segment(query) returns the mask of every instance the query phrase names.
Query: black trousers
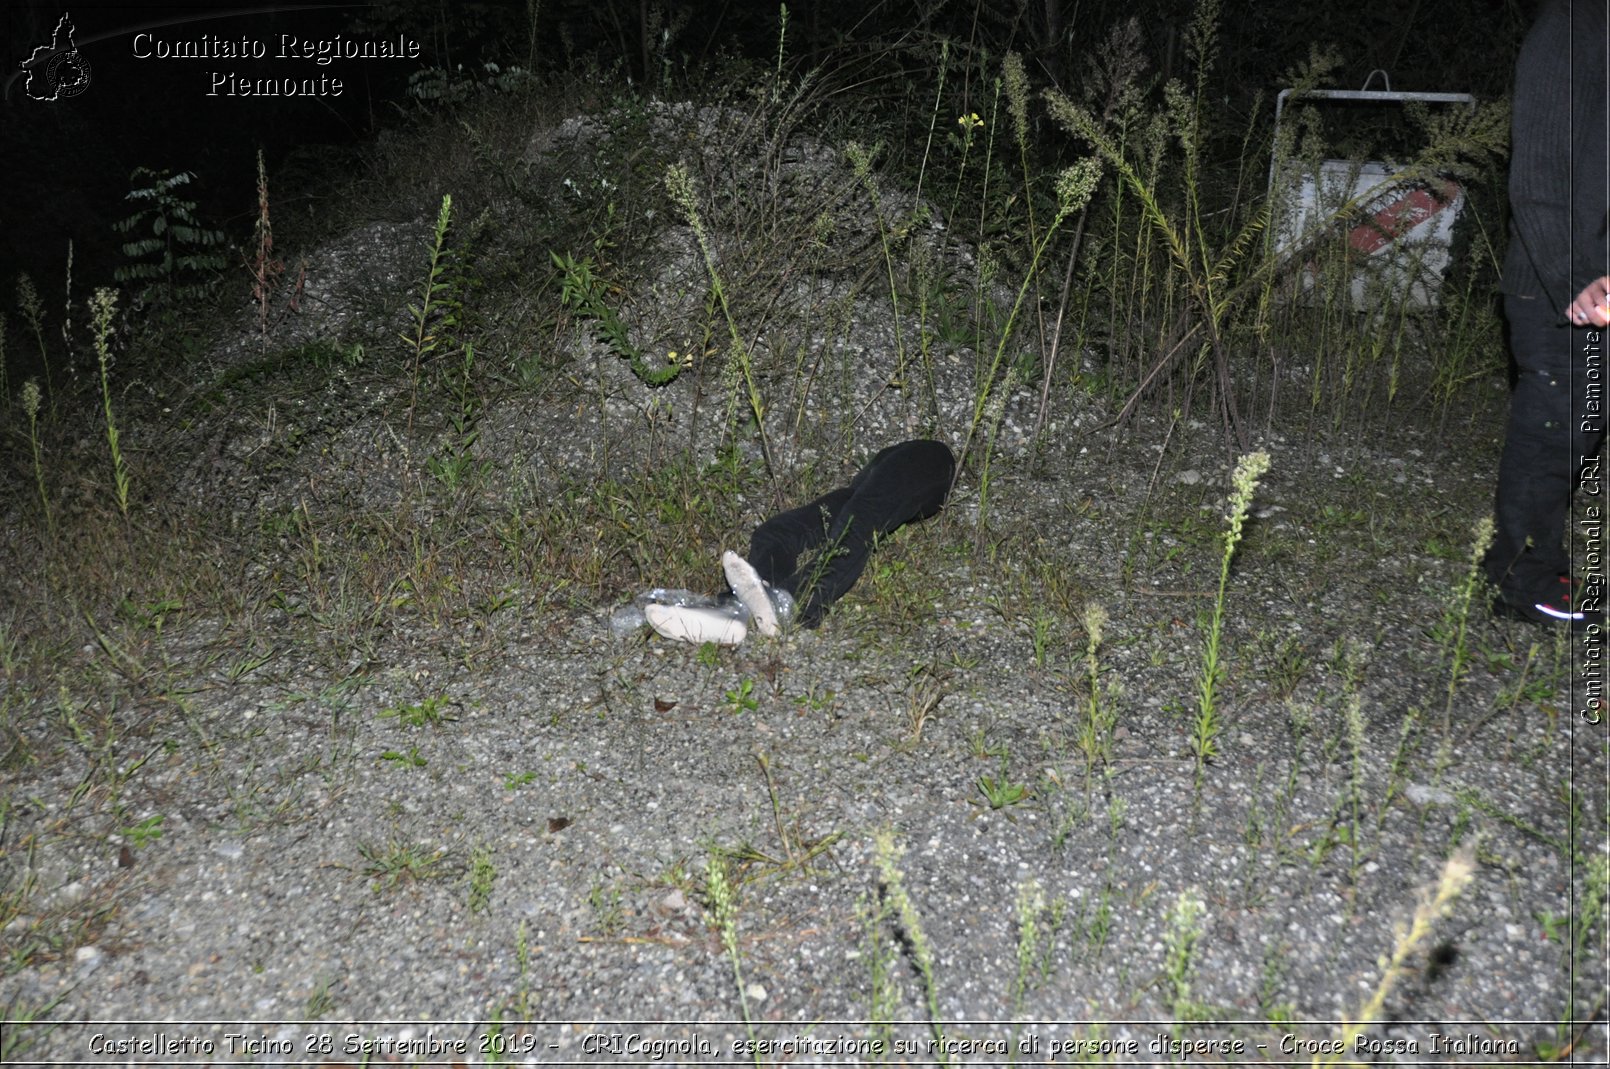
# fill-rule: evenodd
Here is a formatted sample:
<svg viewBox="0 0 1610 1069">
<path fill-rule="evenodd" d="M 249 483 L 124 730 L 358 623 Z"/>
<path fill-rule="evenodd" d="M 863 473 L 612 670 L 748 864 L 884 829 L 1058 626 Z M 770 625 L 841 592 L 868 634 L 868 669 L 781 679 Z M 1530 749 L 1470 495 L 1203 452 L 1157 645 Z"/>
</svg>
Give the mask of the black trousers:
<svg viewBox="0 0 1610 1069">
<path fill-rule="evenodd" d="M 809 503 L 769 518 L 753 532 L 748 560 L 764 581 L 789 592 L 796 601 L 796 621 L 806 627 L 817 627 L 830 605 L 850 589 L 864 571 L 875 538 L 889 534 L 903 525 L 935 515 L 946 501 L 955 473 L 955 460 L 949 448 L 936 440 L 913 440 L 884 448 L 848 484 Z M 801 565 L 802 553 L 817 551 Z"/>
<path fill-rule="evenodd" d="M 1511 351 L 1518 367 L 1498 476 L 1494 541 L 1485 561 L 1489 579 L 1507 592 L 1524 597 L 1542 596 L 1558 588 L 1558 577 L 1571 571 L 1565 547 L 1567 512 L 1582 468 L 1603 439 L 1604 417 L 1589 412 L 1589 346 L 1598 345 L 1597 385 L 1602 395 L 1606 331 L 1571 329 L 1545 298 L 1505 297 Z"/>
</svg>

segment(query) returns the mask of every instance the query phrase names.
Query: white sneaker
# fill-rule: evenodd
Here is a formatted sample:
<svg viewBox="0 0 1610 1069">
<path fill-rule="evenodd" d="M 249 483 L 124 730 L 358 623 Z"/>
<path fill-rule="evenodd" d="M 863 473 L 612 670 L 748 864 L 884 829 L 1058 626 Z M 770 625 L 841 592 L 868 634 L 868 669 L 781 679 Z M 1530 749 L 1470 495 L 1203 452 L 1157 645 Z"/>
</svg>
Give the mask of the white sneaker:
<svg viewBox="0 0 1610 1069">
<path fill-rule="evenodd" d="M 750 613 L 751 619 L 762 635 L 768 637 L 776 637 L 780 632 L 778 616 L 764 582 L 750 563 L 732 551 L 725 551 L 722 558 L 724 573 L 731 588 Z"/>
<path fill-rule="evenodd" d="M 745 640 L 747 629 L 744 621 L 718 609 L 656 604 L 644 606 L 644 617 L 653 630 L 665 638 L 698 644 L 709 642 L 725 645 L 739 645 Z"/>
</svg>

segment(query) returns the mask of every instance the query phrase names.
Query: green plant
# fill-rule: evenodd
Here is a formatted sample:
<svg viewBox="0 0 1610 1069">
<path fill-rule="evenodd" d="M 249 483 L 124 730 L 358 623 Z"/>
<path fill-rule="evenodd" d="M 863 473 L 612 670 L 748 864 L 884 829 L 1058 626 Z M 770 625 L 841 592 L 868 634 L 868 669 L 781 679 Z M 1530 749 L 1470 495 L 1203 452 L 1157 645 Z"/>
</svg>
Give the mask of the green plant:
<svg viewBox="0 0 1610 1069">
<path fill-rule="evenodd" d="M 1204 929 L 1205 903 L 1195 888 L 1181 891 L 1169 912 L 1164 936 L 1165 958 L 1165 978 L 1168 984 L 1172 1011 L 1177 1021 L 1202 1017 L 1201 1008 L 1191 1000 L 1191 981 L 1194 951 Z"/>
<path fill-rule="evenodd" d="M 426 759 L 421 755 L 416 745 L 410 745 L 407 751 L 389 750 L 383 751 L 380 755 L 380 759 L 404 768 L 413 768 L 424 767 L 427 763 Z"/>
<path fill-rule="evenodd" d="M 33 335 L 40 357 L 46 399 L 50 402 L 54 414 L 54 398 L 47 347 L 43 335 L 43 319 L 44 307 L 31 276 L 25 272 L 19 274 L 16 285 L 18 309 Z M 3 346 L 4 324 L 0 320 L 0 346 Z M 0 352 L 0 376 L 4 375 L 3 352 Z M 0 388 L 0 397 L 6 396 L 4 390 Z M 0 377 L 0 387 L 4 387 L 4 380 Z"/>
<path fill-rule="evenodd" d="M 615 934 L 623 929 L 625 922 L 625 914 L 620 887 L 612 883 L 606 884 L 601 881 L 595 881 L 588 893 L 588 904 L 599 930 L 606 934 Z"/>
<path fill-rule="evenodd" d="M 746 392 L 749 411 L 754 423 L 768 475 L 775 485 L 778 475 L 764 421 L 765 407 L 756 379 L 749 349 L 743 339 L 732 311 L 720 273 L 717 269 L 699 207 L 693 180 L 686 167 L 679 163 L 669 166 L 665 176 L 665 184 L 672 201 L 682 213 L 694 235 L 701 252 L 713 293 L 728 328 L 731 355 L 724 373 L 723 384 L 729 395 L 728 426 L 735 429 L 740 384 Z"/>
<path fill-rule="evenodd" d="M 871 1027 L 874 1040 L 883 1052 L 894 1048 L 893 1022 L 898 1014 L 900 1003 L 900 988 L 894 971 L 898 953 L 892 938 L 884 932 L 890 918 L 890 904 L 881 896 L 862 895 L 856 907 L 864 930 L 864 943 L 869 972 L 867 1020 Z"/>
<path fill-rule="evenodd" d="M 470 865 L 468 908 L 472 914 L 484 912 L 490 904 L 491 893 L 497 876 L 493 849 L 485 844 L 472 848 Z"/>
<path fill-rule="evenodd" d="M 999 381 L 1017 320 L 1037 279 L 1040 261 L 1059 230 L 1068 217 L 1083 210 L 1097 189 L 1102 168 L 1096 159 L 1087 158 L 1062 171 L 1054 181 L 1058 210 L 1038 243 L 1032 247 L 1029 265 L 999 337 L 990 365 L 985 371 L 976 388 L 969 425 L 958 459 L 958 467 L 966 461 L 977 432 L 987 421 L 989 430 L 980 471 L 979 531 L 982 535 L 987 511 L 990 462 L 996 437 L 1014 382 L 1022 377 L 1018 364 L 1009 365 L 1004 381 Z"/>
<path fill-rule="evenodd" d="M 445 722 L 452 722 L 457 718 L 447 714 L 442 711 L 451 704 L 451 700 L 445 694 L 427 698 L 418 703 L 388 707 L 380 711 L 377 716 L 382 719 L 396 719 L 402 724 L 409 727 L 435 726 Z"/>
<path fill-rule="evenodd" d="M 903 934 L 905 948 L 912 956 L 922 979 L 928 1014 L 928 1025 L 933 1037 L 938 1063 L 942 1065 L 952 1064 L 945 1041 L 944 1026 L 938 1003 L 938 988 L 933 951 L 921 923 L 920 915 L 905 886 L 898 862 L 904 850 L 896 843 L 892 832 L 885 828 L 877 831 L 874 837 L 875 862 L 879 873 L 883 894 L 893 909 L 893 917 Z"/>
<path fill-rule="evenodd" d="M 130 262 L 114 270 L 114 280 L 142 284 L 147 292 L 159 288 L 170 295 L 180 295 L 202 289 L 207 283 L 197 277 L 224 270 L 228 262 L 222 250 L 227 241 L 224 232 L 206 227 L 198 218 L 196 202 L 182 199 L 175 191 L 195 179 L 192 172 L 171 173 L 139 167 L 132 173 L 132 181 L 149 180 L 149 185 L 131 190 L 124 199 L 141 207 L 135 213 L 112 225 L 115 231 L 132 237 L 120 249 Z"/>
<path fill-rule="evenodd" d="M 706 858 L 706 895 L 710 904 L 717 931 L 732 967 L 734 981 L 739 995 L 741 1012 L 749 1038 L 753 1041 L 755 1035 L 749 1003 L 748 988 L 743 976 L 737 929 L 737 908 L 735 892 L 727 877 L 724 859 L 719 854 L 713 853 Z M 762 1063 L 757 1049 L 753 1057 L 758 1068 Z"/>
<path fill-rule="evenodd" d="M 729 712 L 736 715 L 757 710 L 759 705 L 758 699 L 755 695 L 754 679 L 744 678 L 737 686 L 724 692 L 724 704 Z"/>
<path fill-rule="evenodd" d="M 1076 728 L 1075 743 L 1086 761 L 1086 807 L 1089 805 L 1094 773 L 1096 765 L 1110 763 L 1117 720 L 1113 688 L 1103 686 L 1098 655 L 1108 618 L 1105 608 L 1091 601 L 1085 606 L 1083 619 L 1086 635 L 1085 668 L 1089 693 L 1085 703 L 1085 714 Z"/>
<path fill-rule="evenodd" d="M 429 260 L 418 303 L 409 303 L 408 310 L 413 325 L 411 331 L 400 335 L 412 356 L 411 384 L 407 427 L 411 431 L 414 411 L 417 405 L 421 366 L 443 343 L 442 333 L 458 326 L 462 311 L 451 297 L 451 284 L 444 278 L 449 254 L 445 243 L 452 219 L 452 197 L 446 193 L 442 199 L 429 247 Z"/>
<path fill-rule="evenodd" d="M 1409 961 L 1417 948 L 1430 934 L 1436 922 L 1447 910 L 1469 882 L 1473 874 L 1475 863 L 1469 851 L 1462 851 L 1449 857 L 1434 889 L 1424 892 L 1407 928 L 1399 927 L 1391 954 L 1382 961 L 1382 976 L 1370 998 L 1343 1026 L 1336 1049 L 1340 1052 L 1351 1052 L 1357 1039 L 1372 1024 L 1378 1021 L 1388 996 L 1401 978 L 1409 971 Z M 1346 1053 L 1338 1053 L 1321 1060 L 1316 1056 L 1315 1065 L 1337 1066 L 1346 1060 Z"/>
<path fill-rule="evenodd" d="M 333 991 L 339 982 L 329 978 L 322 978 L 317 981 L 304 1006 L 304 1016 L 309 1020 L 318 1020 L 333 1012 L 336 1006 Z"/>
<path fill-rule="evenodd" d="M 597 337 L 617 355 L 627 360 L 633 372 L 646 386 L 657 387 L 670 383 L 683 369 L 683 362 L 678 358 L 669 359 L 662 367 L 651 367 L 642 350 L 631 341 L 627 328 L 608 299 L 609 284 L 597 275 L 593 257 L 585 256 L 578 260 L 567 253 L 556 253 L 550 253 L 551 260 L 560 273 L 561 303 L 575 315 L 594 322 Z M 603 242 L 600 238 L 597 251 L 601 254 Z"/>
<path fill-rule="evenodd" d="M 1061 927 L 1066 908 L 1066 900 L 1058 897 L 1048 905 L 1043 889 L 1037 881 L 1030 880 L 1019 884 L 1016 908 L 1018 927 L 1016 967 L 1011 996 L 1014 1034 L 1010 1044 L 1015 1065 L 1017 1049 L 1016 1023 L 1023 1015 L 1025 997 L 1029 988 L 1044 982 L 1049 974 L 1056 937 Z"/>
<path fill-rule="evenodd" d="M 1217 754 L 1217 739 L 1221 729 L 1217 703 L 1217 689 L 1224 675 L 1221 644 L 1230 567 L 1259 481 L 1270 465 L 1269 454 L 1260 451 L 1243 456 L 1238 462 L 1232 477 L 1233 489 L 1229 499 L 1227 516 L 1229 527 L 1225 537 L 1217 590 L 1197 681 L 1197 713 L 1193 723 L 1191 749 L 1196 758 L 1196 778 L 1199 787 L 1205 763 Z"/>
<path fill-rule="evenodd" d="M 987 774 L 980 777 L 976 783 L 980 792 L 988 802 L 991 809 L 1000 809 L 1017 804 L 1031 795 L 1030 785 L 1019 783 L 1014 783 L 1009 779 L 1007 757 L 1003 754 L 1000 758 L 999 775 L 992 776 Z"/>
<path fill-rule="evenodd" d="M 394 840 L 384 846 L 360 843 L 358 851 L 364 862 L 360 873 L 371 880 L 371 889 L 377 892 L 383 888 L 394 888 L 403 883 L 416 883 L 441 875 L 447 852 Z"/>
<path fill-rule="evenodd" d="M 1454 593 L 1444 617 L 1445 651 L 1449 672 L 1443 722 L 1444 735 L 1449 731 L 1456 692 L 1468 669 L 1470 654 L 1467 640 L 1470 612 L 1476 594 L 1484 585 L 1483 560 L 1494 536 L 1494 521 L 1490 515 L 1484 515 L 1475 525 L 1472 544 L 1463 581 Z"/>
<path fill-rule="evenodd" d="M 30 379 L 24 383 L 22 394 L 22 404 L 29 421 L 29 437 L 32 450 L 33 464 L 37 487 L 48 530 L 53 539 L 55 536 L 55 526 L 43 471 L 40 442 L 37 425 L 37 416 L 41 401 L 41 394 L 36 380 Z"/>
<path fill-rule="evenodd" d="M 472 479 L 481 477 L 491 466 L 491 461 L 476 461 L 472 450 L 480 437 L 477 422 L 479 403 L 472 390 L 472 371 L 474 364 L 474 345 L 467 342 L 463 348 L 463 359 L 459 374 L 452 380 L 458 406 L 449 417 L 455 434 L 452 448 L 437 454 L 427 461 L 427 469 L 448 491 L 455 491 Z"/>
<path fill-rule="evenodd" d="M 135 849 L 141 849 L 159 840 L 163 834 L 161 826 L 165 819 L 163 815 L 158 814 L 147 818 L 134 825 L 120 829 L 118 833 L 126 838 Z"/>
<path fill-rule="evenodd" d="M 108 441 L 113 464 L 114 486 L 120 511 L 126 519 L 128 515 L 129 478 L 119 446 L 119 435 L 113 414 L 109 378 L 111 360 L 110 339 L 116 309 L 117 293 L 109 288 L 99 288 L 93 296 L 90 303 L 94 334 L 94 344 L 99 364 L 103 406 Z"/>
</svg>

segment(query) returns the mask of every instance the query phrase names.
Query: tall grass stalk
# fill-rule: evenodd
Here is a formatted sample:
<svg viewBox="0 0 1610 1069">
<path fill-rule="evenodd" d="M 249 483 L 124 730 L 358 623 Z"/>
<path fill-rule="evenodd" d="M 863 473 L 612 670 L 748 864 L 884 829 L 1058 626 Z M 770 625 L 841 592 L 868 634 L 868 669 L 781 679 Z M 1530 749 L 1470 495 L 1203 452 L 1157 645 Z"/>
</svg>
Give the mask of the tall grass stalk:
<svg viewBox="0 0 1610 1069">
<path fill-rule="evenodd" d="M 111 363 L 110 340 L 116 310 L 117 292 L 105 287 L 96 290 L 90 302 L 95 348 L 99 364 L 104 414 L 110 452 L 113 464 L 114 485 L 120 511 L 124 517 L 128 517 L 129 478 L 119 446 L 119 433 L 114 418 L 109 381 L 109 368 Z"/>
<path fill-rule="evenodd" d="M 55 534 L 54 522 L 43 472 L 41 448 L 37 425 L 37 417 L 41 402 L 41 393 L 37 381 L 31 378 L 25 382 L 22 391 L 22 403 L 29 422 L 29 431 L 36 482 L 48 529 L 53 539 Z"/>
<path fill-rule="evenodd" d="M 1217 740 L 1221 727 L 1217 711 L 1216 693 L 1225 671 L 1222 655 L 1222 634 L 1230 569 L 1258 483 L 1271 464 L 1268 452 L 1260 451 L 1242 456 L 1232 475 L 1232 488 L 1227 516 L 1229 522 L 1220 569 L 1219 581 L 1197 686 L 1198 708 L 1190 744 L 1196 759 L 1196 780 L 1199 788 L 1205 762 L 1217 754 Z"/>
<path fill-rule="evenodd" d="M 1430 934 L 1437 920 L 1445 913 L 1472 878 L 1475 865 L 1473 853 L 1467 849 L 1454 854 L 1445 864 L 1435 888 L 1424 893 L 1408 928 L 1399 928 L 1391 955 L 1382 961 L 1383 975 L 1374 992 L 1353 1020 L 1344 1021 L 1338 1047 L 1345 1052 L 1351 1052 L 1357 1039 L 1369 1025 L 1377 1021 L 1388 997 L 1398 981 L 1410 971 L 1408 963 L 1418 947 Z M 1346 1053 L 1333 1055 L 1322 1060 L 1317 1054 L 1311 1063 L 1315 1066 L 1333 1066 L 1347 1061 Z"/>
<path fill-rule="evenodd" d="M 878 226 L 889 292 L 897 358 L 893 383 L 904 389 L 906 374 L 906 350 L 892 242 L 904 239 L 909 227 L 900 227 L 892 237 L 884 212 L 872 166 L 872 159 L 878 146 L 870 150 L 855 140 L 845 146 L 845 154 L 850 162 L 854 175 L 862 184 L 871 199 L 874 217 Z"/>
<path fill-rule="evenodd" d="M 1456 590 L 1445 621 L 1449 678 L 1447 684 L 1443 723 L 1444 735 L 1449 731 L 1452 709 L 1457 689 L 1468 668 L 1470 655 L 1467 638 L 1471 607 L 1477 593 L 1484 586 L 1483 561 L 1494 536 L 1494 520 L 1489 514 L 1480 518 L 1473 530 L 1473 540 L 1463 581 Z"/>
<path fill-rule="evenodd" d="M 1098 653 L 1109 617 L 1104 607 L 1093 602 L 1086 605 L 1083 620 L 1087 638 L 1085 656 L 1085 667 L 1090 691 L 1086 706 L 1086 715 L 1079 725 L 1076 736 L 1076 742 L 1086 761 L 1085 792 L 1086 808 L 1090 806 L 1094 769 L 1097 762 L 1110 762 L 1113 733 L 1116 727 L 1116 711 L 1112 705 L 1113 693 L 1103 693 Z"/>
<path fill-rule="evenodd" d="M 429 262 L 420 301 L 407 307 L 414 327 L 400 337 L 412 352 L 411 389 L 406 429 L 411 431 L 414 412 L 417 404 L 422 361 L 441 345 L 440 328 L 453 325 L 451 311 L 445 320 L 441 315 L 448 287 L 442 276 L 446 268 L 446 237 L 451 224 L 452 208 L 451 194 L 445 194 L 442 199 L 431 242 Z"/>
<path fill-rule="evenodd" d="M 942 39 L 940 45 L 940 59 L 936 85 L 935 96 L 914 195 L 916 201 L 921 202 L 926 172 L 931 155 L 934 137 L 937 129 L 946 82 L 950 58 L 950 43 L 948 39 Z"/>
<path fill-rule="evenodd" d="M 875 857 L 884 893 L 893 905 L 906 941 L 918 967 L 923 983 L 929 1017 L 929 1026 L 936 1044 L 935 1052 L 940 1065 L 952 1064 L 944 1043 L 944 1027 L 938 1003 L 938 987 L 934 969 L 934 954 L 922 926 L 920 916 L 905 887 L 898 862 L 904 851 L 896 842 L 890 829 L 880 829 L 875 836 Z"/>
<path fill-rule="evenodd" d="M 44 380 L 44 394 L 50 405 L 53 416 L 55 411 L 55 405 L 48 353 L 43 334 L 43 304 L 30 275 L 25 272 L 19 274 L 16 285 L 18 309 L 34 337 L 40 356 L 42 373 Z"/>
<path fill-rule="evenodd" d="M 753 1041 L 755 1036 L 746 985 L 743 975 L 737 936 L 735 894 L 727 877 L 723 858 L 713 854 L 706 861 L 706 888 L 713 910 L 720 938 L 731 963 L 740 1001 L 741 1012 L 749 1038 Z M 762 1064 L 758 1052 L 754 1055 L 756 1067 Z"/>
<path fill-rule="evenodd" d="M 958 467 L 965 463 L 978 431 L 988 418 L 988 436 L 980 469 L 979 530 L 983 530 L 987 515 L 990 461 L 996 437 L 1013 384 L 1010 372 L 998 383 L 1015 327 L 1029 293 L 1036 283 L 1043 256 L 1066 219 L 1084 208 L 1095 191 L 1100 179 L 1101 169 L 1099 161 L 1087 158 L 1061 171 L 1056 180 L 1058 211 L 1038 244 L 1034 246 L 1031 261 L 1016 294 L 1010 313 L 1001 329 L 992 362 L 977 386 L 970 422 L 958 462 Z"/>
<path fill-rule="evenodd" d="M 1042 952 L 1040 948 L 1042 934 L 1039 919 L 1046 906 L 1045 894 L 1038 881 L 1030 880 L 1019 884 L 1017 900 L 1018 935 L 1016 968 L 1011 997 L 1013 1028 L 1010 1044 L 1012 1055 L 1010 1064 L 1015 1066 L 1018 1047 L 1018 1021 L 1022 1018 L 1025 999 L 1032 978 L 1037 971 Z"/>
<path fill-rule="evenodd" d="M 665 184 L 671 198 L 686 219 L 695 236 L 711 282 L 712 290 L 722 311 L 733 353 L 724 373 L 724 385 L 729 395 L 728 418 L 730 430 L 735 431 L 740 386 L 746 391 L 749 409 L 754 420 L 769 478 L 776 488 L 777 474 L 764 421 L 765 407 L 754 373 L 749 348 L 741 336 L 730 306 L 699 209 L 693 180 L 684 164 L 676 163 L 666 169 Z"/>
</svg>

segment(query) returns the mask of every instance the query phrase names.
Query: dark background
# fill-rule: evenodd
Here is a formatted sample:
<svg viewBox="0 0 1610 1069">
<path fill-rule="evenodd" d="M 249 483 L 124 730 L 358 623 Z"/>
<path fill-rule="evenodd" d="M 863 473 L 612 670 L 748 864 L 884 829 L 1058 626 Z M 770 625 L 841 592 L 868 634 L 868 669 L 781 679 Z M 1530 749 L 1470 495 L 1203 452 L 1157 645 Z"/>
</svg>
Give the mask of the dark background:
<svg viewBox="0 0 1610 1069">
<path fill-rule="evenodd" d="M 423 67 L 499 63 L 552 73 L 592 62 L 612 77 L 665 94 L 699 96 L 701 76 L 736 57 L 770 65 L 777 53 L 778 6 L 737 0 L 652 4 L 631 0 L 541 0 L 534 39 L 525 0 L 449 4 L 426 0 L 391 0 L 371 5 L 256 7 L 209 4 L 13 3 L 5 7 L 2 57 L 7 79 L 51 34 L 63 12 L 71 13 L 81 53 L 92 69 L 89 91 L 69 100 L 43 103 L 27 98 L 21 78 L 10 79 L 0 117 L 0 154 L 6 162 L 0 208 L 0 286 L 27 269 L 48 293 L 65 266 L 67 239 L 75 243 L 75 278 L 87 286 L 109 280 L 118 246 L 110 224 L 128 213 L 125 197 L 134 167 L 194 172 L 198 180 L 185 193 L 199 202 L 203 219 L 240 241 L 250 234 L 256 151 L 263 149 L 279 194 L 294 194 L 298 176 L 341 154 L 313 154 L 315 146 L 356 147 L 385 127 L 408 125 L 421 105 L 407 97 L 408 76 Z M 1345 59 L 1335 86 L 1356 89 L 1375 67 L 1389 70 L 1395 90 L 1469 91 L 1486 100 L 1508 93 L 1516 51 L 1536 5 L 1533 0 L 1276 4 L 1230 1 L 1220 13 L 1219 56 L 1211 77 L 1231 130 L 1261 92 L 1265 103 L 1313 44 L 1333 45 Z M 837 64 L 877 50 L 899 69 L 883 73 L 931 81 L 934 71 L 917 69 L 925 46 L 947 38 L 961 56 L 1022 51 L 1037 84 L 1072 85 L 1111 25 L 1137 15 L 1156 78 L 1184 75 L 1184 33 L 1195 6 L 1187 0 L 960 0 L 944 3 L 797 0 L 789 5 L 788 62 L 805 67 Z M 167 23 L 151 31 L 168 40 L 251 37 L 274 46 L 283 32 L 306 38 L 389 39 L 400 34 L 421 42 L 419 61 L 338 61 L 326 67 L 287 61 L 135 59 L 131 44 L 139 28 Z M 208 97 L 209 71 L 220 67 L 251 77 L 341 77 L 347 89 L 338 99 Z M 678 22 L 675 68 L 668 72 L 652 58 L 654 29 L 664 18 Z"/>
</svg>

